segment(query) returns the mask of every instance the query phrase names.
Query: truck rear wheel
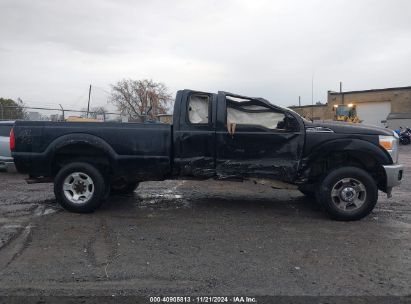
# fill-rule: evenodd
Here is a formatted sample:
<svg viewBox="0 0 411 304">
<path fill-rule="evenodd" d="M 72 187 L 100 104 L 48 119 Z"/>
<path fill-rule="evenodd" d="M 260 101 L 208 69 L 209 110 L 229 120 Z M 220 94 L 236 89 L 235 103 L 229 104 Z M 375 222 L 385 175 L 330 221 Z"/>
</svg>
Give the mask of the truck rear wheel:
<svg viewBox="0 0 411 304">
<path fill-rule="evenodd" d="M 103 176 L 97 168 L 87 163 L 79 162 L 75 162 L 67 165 L 62 168 L 55 177 L 54 186 L 54 193 L 59 204 L 64 208 L 69 211 L 81 213 L 88 213 L 93 211 L 100 206 L 106 193 L 106 185 Z"/>
<path fill-rule="evenodd" d="M 378 190 L 376 182 L 369 173 L 362 169 L 355 167 L 342 167 L 333 170 L 326 175 L 317 191 L 317 199 L 327 212 L 333 219 L 345 221 L 358 220 L 368 215 L 373 209 L 378 199 Z"/>
</svg>

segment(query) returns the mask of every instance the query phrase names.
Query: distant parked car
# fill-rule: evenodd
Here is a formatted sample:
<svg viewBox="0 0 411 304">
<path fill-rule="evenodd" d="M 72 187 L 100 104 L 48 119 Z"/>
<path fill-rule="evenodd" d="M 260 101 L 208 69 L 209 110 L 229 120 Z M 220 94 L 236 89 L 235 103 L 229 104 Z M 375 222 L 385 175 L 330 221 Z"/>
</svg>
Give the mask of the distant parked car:
<svg viewBox="0 0 411 304">
<path fill-rule="evenodd" d="M 10 132 L 14 124 L 14 121 L 0 121 L 0 170 L 6 170 L 8 171 L 14 168 L 14 164 L 13 159 L 11 156 L 10 146 L 9 141 Z"/>
</svg>

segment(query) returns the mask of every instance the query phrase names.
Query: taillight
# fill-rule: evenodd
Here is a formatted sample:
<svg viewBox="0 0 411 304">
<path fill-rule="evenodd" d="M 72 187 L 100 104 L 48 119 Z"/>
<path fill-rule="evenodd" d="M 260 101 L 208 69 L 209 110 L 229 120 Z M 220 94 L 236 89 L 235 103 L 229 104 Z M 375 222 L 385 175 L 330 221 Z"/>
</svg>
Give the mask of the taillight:
<svg viewBox="0 0 411 304">
<path fill-rule="evenodd" d="M 14 129 L 12 128 L 10 132 L 10 149 L 12 152 L 15 148 L 15 142 Z"/>
</svg>

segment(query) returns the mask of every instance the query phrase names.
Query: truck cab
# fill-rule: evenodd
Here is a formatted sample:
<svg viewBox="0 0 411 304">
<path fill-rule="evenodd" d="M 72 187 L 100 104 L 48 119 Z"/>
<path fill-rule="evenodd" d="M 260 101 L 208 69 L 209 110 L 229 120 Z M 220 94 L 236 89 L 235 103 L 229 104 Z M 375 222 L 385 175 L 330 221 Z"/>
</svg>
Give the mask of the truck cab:
<svg viewBox="0 0 411 304">
<path fill-rule="evenodd" d="M 174 174 L 200 178 L 241 179 L 254 177 L 272 179 L 279 179 L 290 182 L 295 180 L 299 164 L 302 157 L 305 137 L 304 124 L 302 118 L 292 111 L 273 105 L 261 98 L 252 98 L 225 92 L 214 94 L 186 90 L 178 92 L 174 110 L 175 121 L 173 126 L 174 134 Z"/>
</svg>

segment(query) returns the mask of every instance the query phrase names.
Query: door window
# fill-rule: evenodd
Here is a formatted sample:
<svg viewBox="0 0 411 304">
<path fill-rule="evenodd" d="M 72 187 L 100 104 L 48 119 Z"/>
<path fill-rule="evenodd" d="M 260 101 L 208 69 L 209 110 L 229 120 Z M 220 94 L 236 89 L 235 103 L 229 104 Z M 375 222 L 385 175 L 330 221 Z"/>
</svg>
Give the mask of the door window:
<svg viewBox="0 0 411 304">
<path fill-rule="evenodd" d="M 247 100 L 243 100 L 239 101 L 227 97 L 227 124 L 245 125 L 249 125 L 260 126 L 269 129 L 284 129 L 285 127 L 284 121 L 285 117 L 284 113 L 275 110 L 267 106 L 262 103 L 257 105 L 258 101 Z"/>
</svg>

